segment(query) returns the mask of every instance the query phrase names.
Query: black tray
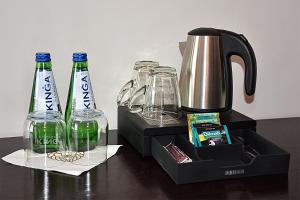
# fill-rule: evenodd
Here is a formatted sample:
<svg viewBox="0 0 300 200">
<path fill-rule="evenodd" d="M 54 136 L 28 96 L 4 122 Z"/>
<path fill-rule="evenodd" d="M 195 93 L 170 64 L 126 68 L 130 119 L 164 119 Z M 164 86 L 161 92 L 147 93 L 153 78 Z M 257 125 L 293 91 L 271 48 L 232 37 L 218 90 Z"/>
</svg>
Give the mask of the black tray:
<svg viewBox="0 0 300 200">
<path fill-rule="evenodd" d="M 126 106 L 118 106 L 118 133 L 124 137 L 142 156 L 151 156 L 151 136 L 166 135 L 187 134 L 188 132 L 186 114 L 183 114 L 182 118 L 175 121 L 174 123 L 161 125 L 159 124 L 152 124 L 152 121 L 147 121 L 142 118 L 139 114 L 130 113 Z M 238 112 L 233 110 L 228 111 L 220 113 L 220 117 L 221 123 L 227 125 L 229 130 L 240 129 L 251 129 L 255 130 L 256 125 L 256 121 Z"/>
<path fill-rule="evenodd" d="M 186 135 L 176 135 L 158 136 L 152 137 L 152 155 L 159 164 L 169 175 L 175 182 L 176 184 L 180 184 L 198 182 L 236 178 L 274 174 L 288 173 L 290 155 L 285 151 L 251 130 L 236 130 L 230 132 L 233 144 L 229 145 L 222 145 L 206 147 L 196 148 L 189 142 Z M 171 142 L 173 142 L 190 157 L 193 161 L 189 163 L 178 164 L 169 154 L 164 147 Z"/>
</svg>

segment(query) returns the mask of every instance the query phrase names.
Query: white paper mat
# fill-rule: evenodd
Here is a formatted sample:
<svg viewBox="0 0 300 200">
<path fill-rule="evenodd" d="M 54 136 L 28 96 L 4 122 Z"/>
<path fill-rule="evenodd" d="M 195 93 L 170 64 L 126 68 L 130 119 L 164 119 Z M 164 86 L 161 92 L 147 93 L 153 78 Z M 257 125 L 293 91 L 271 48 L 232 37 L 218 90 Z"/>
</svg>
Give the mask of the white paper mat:
<svg viewBox="0 0 300 200">
<path fill-rule="evenodd" d="M 89 170 L 102 163 L 102 162 L 97 163 L 99 164 L 89 165 L 78 165 L 74 164 L 71 162 L 66 162 L 58 161 L 56 162 L 61 162 L 63 163 L 58 166 L 50 168 L 52 169 L 46 169 L 49 171 L 55 171 L 71 175 L 79 176 L 82 173 Z M 23 149 L 20 150 L 16 151 L 2 158 L 2 160 L 3 160 L 11 164 L 27 167 L 25 165 L 26 162 Z M 108 145 L 107 148 L 107 158 L 109 158 L 116 154 L 117 150 L 123 145 Z M 33 167 L 31 168 L 46 170 L 45 168 L 41 167 Z"/>
</svg>

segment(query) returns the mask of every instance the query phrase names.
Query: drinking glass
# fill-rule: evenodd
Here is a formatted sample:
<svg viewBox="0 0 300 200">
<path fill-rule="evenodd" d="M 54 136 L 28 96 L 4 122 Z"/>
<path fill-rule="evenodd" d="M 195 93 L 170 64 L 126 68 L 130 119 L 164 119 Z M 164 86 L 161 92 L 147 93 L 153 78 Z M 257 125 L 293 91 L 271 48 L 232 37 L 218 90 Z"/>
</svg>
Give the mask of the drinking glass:
<svg viewBox="0 0 300 200">
<path fill-rule="evenodd" d="M 132 113 L 136 113 L 141 112 L 142 116 L 146 119 L 158 121 L 162 122 L 166 122 L 169 120 L 180 117 L 181 104 L 176 69 L 171 67 L 165 66 L 161 66 L 150 71 L 150 80 L 149 85 L 145 85 L 134 93 L 129 103 L 129 108 Z M 142 106 L 136 106 L 135 101 L 139 97 L 144 95 L 145 101 Z"/>
<path fill-rule="evenodd" d="M 24 150 L 26 162 L 25 165 L 29 167 L 35 167 L 45 169 L 51 168 L 62 164 L 64 162 L 60 162 L 60 158 L 64 155 L 66 147 L 65 138 L 65 123 L 61 113 L 54 111 L 38 111 L 29 113 L 26 119 L 24 126 L 24 133 L 23 137 L 25 146 Z M 59 157 L 53 157 L 54 154 L 61 156 Z"/>
<path fill-rule="evenodd" d="M 67 125 L 68 133 L 69 155 L 76 155 L 72 163 L 80 165 L 95 165 L 105 161 L 107 158 L 108 131 L 108 124 L 107 120 L 102 111 L 98 110 L 94 110 L 78 110 L 73 112 Z"/>
<path fill-rule="evenodd" d="M 149 76 L 150 70 L 159 66 L 159 63 L 154 61 L 136 61 L 134 67 L 133 72 L 132 79 L 125 84 L 121 89 L 117 97 L 117 102 L 118 106 L 122 106 L 127 105 L 133 93 L 141 87 L 149 83 Z M 137 101 L 135 103 L 139 104 L 141 102 Z"/>
</svg>

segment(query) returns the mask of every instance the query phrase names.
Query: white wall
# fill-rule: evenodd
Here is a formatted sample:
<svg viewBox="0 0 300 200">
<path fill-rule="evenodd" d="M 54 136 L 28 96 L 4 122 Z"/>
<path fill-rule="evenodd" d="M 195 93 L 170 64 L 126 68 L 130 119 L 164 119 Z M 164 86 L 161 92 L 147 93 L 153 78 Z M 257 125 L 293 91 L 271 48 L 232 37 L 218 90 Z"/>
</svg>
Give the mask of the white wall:
<svg viewBox="0 0 300 200">
<path fill-rule="evenodd" d="M 299 87 L 300 63 L 300 46 L 299 1 L 286 0 L 271 1 L 263 0 L 185 0 L 155 0 L 107 1 L 91 0 L 87 1 L 37 0 L 18 1 L 14 0 L 2 0 L 0 4 L 0 46 L 1 69 L 0 130 L 0 137 L 22 135 L 22 125 L 27 113 L 31 91 L 35 63 L 34 54 L 38 51 L 47 51 L 51 52 L 53 63 L 53 69 L 61 103 L 64 109 L 66 101 L 72 62 L 71 57 L 73 51 L 87 51 L 89 60 L 89 68 L 97 104 L 107 115 L 112 129 L 117 128 L 116 96 L 122 84 L 129 80 L 134 61 L 142 59 L 151 59 L 158 60 L 161 64 L 175 66 L 180 72 L 181 58 L 178 48 L 178 42 L 186 39 L 186 34 L 189 30 L 199 27 L 213 27 L 231 30 L 245 35 L 252 45 L 257 57 L 258 78 L 255 99 L 251 104 L 247 104 L 243 95 L 243 70 L 238 64 L 233 64 L 234 82 L 234 94 L 233 107 L 255 119 L 300 116 L 300 91 Z"/>
</svg>

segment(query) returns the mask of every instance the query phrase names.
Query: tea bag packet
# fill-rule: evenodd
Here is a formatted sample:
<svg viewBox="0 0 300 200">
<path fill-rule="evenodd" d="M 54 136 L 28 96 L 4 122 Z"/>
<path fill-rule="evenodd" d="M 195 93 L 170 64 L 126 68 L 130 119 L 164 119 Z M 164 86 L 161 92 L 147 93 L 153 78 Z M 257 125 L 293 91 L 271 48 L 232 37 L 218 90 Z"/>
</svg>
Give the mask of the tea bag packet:
<svg viewBox="0 0 300 200">
<path fill-rule="evenodd" d="M 198 113 L 196 114 L 188 114 L 187 116 L 188 120 L 189 138 L 190 142 L 196 147 L 209 146 L 214 146 L 220 144 L 231 144 L 231 142 L 227 127 L 226 125 L 221 125 L 219 115 L 219 113 Z"/>
</svg>

